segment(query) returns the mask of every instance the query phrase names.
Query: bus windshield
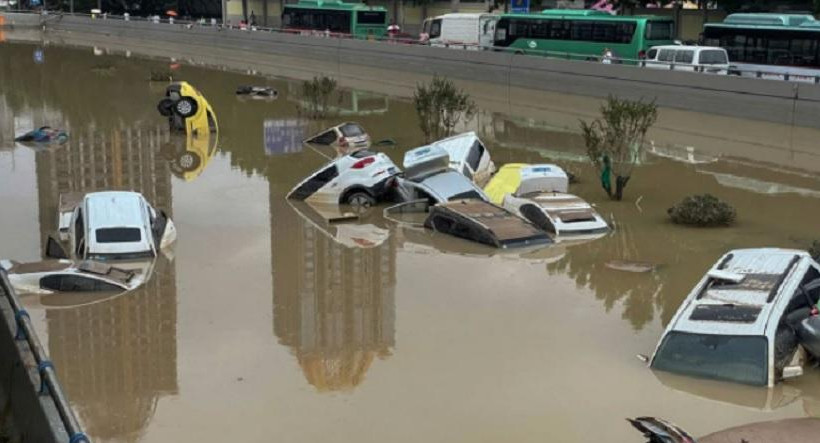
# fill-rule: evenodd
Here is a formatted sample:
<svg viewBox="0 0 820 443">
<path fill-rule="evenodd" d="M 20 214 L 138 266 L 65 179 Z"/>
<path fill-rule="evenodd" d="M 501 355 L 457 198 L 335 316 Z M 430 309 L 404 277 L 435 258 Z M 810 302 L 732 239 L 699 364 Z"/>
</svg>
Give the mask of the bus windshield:
<svg viewBox="0 0 820 443">
<path fill-rule="evenodd" d="M 768 381 L 768 346 L 766 336 L 741 336 L 696 334 L 672 331 L 665 337 L 652 362 L 653 369 L 706 378 L 756 385 L 766 385 Z"/>
</svg>

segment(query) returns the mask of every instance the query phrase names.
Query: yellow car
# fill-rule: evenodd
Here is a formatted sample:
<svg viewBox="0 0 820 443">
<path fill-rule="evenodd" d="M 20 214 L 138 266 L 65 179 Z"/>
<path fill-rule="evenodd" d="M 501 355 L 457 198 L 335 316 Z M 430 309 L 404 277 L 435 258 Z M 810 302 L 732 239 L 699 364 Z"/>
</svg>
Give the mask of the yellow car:
<svg viewBox="0 0 820 443">
<path fill-rule="evenodd" d="M 186 132 L 184 144 L 179 140 L 173 140 L 163 147 L 164 152 L 171 162 L 171 168 L 176 176 L 187 181 L 193 180 L 201 174 L 217 150 L 218 132 L 218 125 L 216 115 L 208 102 L 202 94 L 187 82 L 177 82 L 169 85 L 166 89 L 166 95 L 158 105 L 158 111 L 164 116 L 168 117 L 171 130 Z"/>
<path fill-rule="evenodd" d="M 212 108 L 205 98 L 198 90 L 185 81 L 171 83 L 166 89 L 166 96 L 159 103 L 157 107 L 161 115 L 168 117 L 171 130 L 184 131 L 189 136 L 197 136 L 218 130 L 217 120 Z"/>
</svg>

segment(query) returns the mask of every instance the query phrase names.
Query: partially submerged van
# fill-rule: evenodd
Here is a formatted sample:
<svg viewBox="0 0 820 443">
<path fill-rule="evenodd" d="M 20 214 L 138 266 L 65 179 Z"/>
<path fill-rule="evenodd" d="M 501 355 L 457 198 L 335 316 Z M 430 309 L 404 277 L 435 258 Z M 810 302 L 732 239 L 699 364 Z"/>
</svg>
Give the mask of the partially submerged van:
<svg viewBox="0 0 820 443">
<path fill-rule="evenodd" d="M 667 45 L 665 46 L 654 46 L 648 50 L 646 60 L 642 63 L 646 68 L 688 71 L 727 75 L 730 68 L 728 55 L 725 49 L 719 47 L 680 45 Z"/>
<path fill-rule="evenodd" d="M 474 50 L 488 49 L 492 46 L 496 23 L 499 17 L 498 15 L 485 13 L 450 13 L 426 19 L 423 24 L 423 29 L 419 40 L 428 42 L 430 46 Z"/>
</svg>

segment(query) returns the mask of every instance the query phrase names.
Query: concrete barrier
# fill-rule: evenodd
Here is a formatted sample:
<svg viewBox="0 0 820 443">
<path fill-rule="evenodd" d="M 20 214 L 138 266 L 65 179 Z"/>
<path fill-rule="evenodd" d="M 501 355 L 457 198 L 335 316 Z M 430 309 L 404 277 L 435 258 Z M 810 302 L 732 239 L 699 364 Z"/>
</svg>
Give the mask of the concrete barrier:
<svg viewBox="0 0 820 443">
<path fill-rule="evenodd" d="M 654 99 L 660 106 L 806 127 L 820 127 L 820 85 L 650 69 L 621 65 L 611 65 L 528 56 L 489 51 L 467 51 L 350 39 L 331 39 L 263 31 L 246 31 L 195 25 L 188 29 L 185 25 L 109 19 L 93 19 L 77 16 L 65 16 L 47 23 L 50 30 L 100 36 L 102 45 L 107 38 L 135 39 L 148 45 L 186 45 L 193 54 L 214 49 L 228 50 L 250 60 L 275 62 L 277 56 L 296 57 L 314 61 L 318 64 L 346 64 L 391 69 L 422 74 L 437 74 L 453 78 L 530 89 L 596 97 L 604 97 L 610 94 L 632 98 Z"/>
<path fill-rule="evenodd" d="M 69 442 L 69 437 L 54 401 L 50 395 L 40 395 L 40 379 L 34 357 L 26 340 L 15 340 L 17 326 L 14 311 L 6 295 L 7 288 L 0 280 L 0 405 L 10 407 L 15 429 L 21 435 L 21 442 L 64 443 Z"/>
<path fill-rule="evenodd" d="M 0 13 L 0 28 L 37 28 L 41 26 L 41 17 L 39 14 L 21 13 L 5 13 Z"/>
</svg>

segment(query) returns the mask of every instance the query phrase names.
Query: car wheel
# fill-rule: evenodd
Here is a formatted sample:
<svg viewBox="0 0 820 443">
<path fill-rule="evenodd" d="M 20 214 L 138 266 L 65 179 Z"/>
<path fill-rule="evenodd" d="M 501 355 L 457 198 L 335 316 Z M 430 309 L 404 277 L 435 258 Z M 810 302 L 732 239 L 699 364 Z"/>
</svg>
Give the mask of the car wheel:
<svg viewBox="0 0 820 443">
<path fill-rule="evenodd" d="M 361 191 L 355 191 L 347 196 L 346 202 L 358 211 L 359 210 L 366 210 L 373 206 L 376 202 L 374 198 L 369 194 L 365 192 Z"/>
<path fill-rule="evenodd" d="M 196 102 L 192 99 L 187 97 L 183 97 L 174 105 L 174 109 L 178 115 L 186 118 L 194 115 L 197 111 L 197 106 Z"/>
<path fill-rule="evenodd" d="M 181 170 L 185 172 L 189 172 L 194 170 L 200 166 L 201 162 L 201 158 L 197 154 L 190 152 L 186 151 L 178 156 L 176 162 L 178 166 Z"/>
<path fill-rule="evenodd" d="M 168 98 L 164 98 L 158 103 L 157 108 L 159 112 L 162 116 L 168 117 L 172 115 L 172 110 L 174 106 L 174 101 Z"/>
</svg>

